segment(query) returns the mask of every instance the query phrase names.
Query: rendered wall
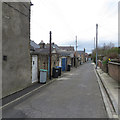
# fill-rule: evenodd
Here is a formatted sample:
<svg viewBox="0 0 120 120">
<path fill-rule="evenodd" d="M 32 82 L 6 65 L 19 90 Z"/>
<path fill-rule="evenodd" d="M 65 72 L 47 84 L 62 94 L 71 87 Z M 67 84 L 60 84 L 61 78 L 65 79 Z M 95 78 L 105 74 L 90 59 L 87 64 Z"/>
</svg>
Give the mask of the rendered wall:
<svg viewBox="0 0 120 120">
<path fill-rule="evenodd" d="M 4 97 L 11 94 L 23 89 L 24 88 L 28 86 L 32 83 L 31 76 L 31 68 L 30 49 L 30 8 L 30 4 L 28 1 L 27 3 L 21 2 L 7 2 L 2 3 L 2 51 L 4 59 L 2 59 L 2 68 L 3 72 L 2 81 L 2 89 L 3 97 Z"/>
</svg>

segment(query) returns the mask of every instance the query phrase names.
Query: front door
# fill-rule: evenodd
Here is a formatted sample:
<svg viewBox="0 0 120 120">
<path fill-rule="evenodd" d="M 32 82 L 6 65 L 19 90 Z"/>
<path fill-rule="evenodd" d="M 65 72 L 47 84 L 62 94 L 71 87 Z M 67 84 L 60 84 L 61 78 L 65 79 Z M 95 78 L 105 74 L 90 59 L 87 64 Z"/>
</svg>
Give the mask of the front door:
<svg viewBox="0 0 120 120">
<path fill-rule="evenodd" d="M 62 71 L 65 71 L 66 69 L 66 58 L 62 58 Z"/>
<path fill-rule="evenodd" d="M 38 82 L 38 63 L 37 59 L 38 61 L 37 55 L 33 55 L 32 58 L 32 83 L 37 82 Z"/>
</svg>

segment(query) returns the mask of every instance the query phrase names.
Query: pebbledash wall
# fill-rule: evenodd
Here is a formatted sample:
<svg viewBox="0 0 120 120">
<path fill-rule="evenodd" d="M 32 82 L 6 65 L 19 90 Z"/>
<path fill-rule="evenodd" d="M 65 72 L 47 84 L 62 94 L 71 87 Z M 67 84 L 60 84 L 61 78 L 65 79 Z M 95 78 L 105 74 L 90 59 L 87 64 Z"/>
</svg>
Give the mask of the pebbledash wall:
<svg viewBox="0 0 120 120">
<path fill-rule="evenodd" d="M 2 97 L 4 97 L 23 89 L 28 86 L 32 84 L 31 75 L 31 68 L 30 49 L 30 2 L 3 2 L 2 5 Z"/>
<path fill-rule="evenodd" d="M 108 64 L 108 73 L 113 79 L 118 81 L 119 83 L 120 81 L 120 76 L 119 78 L 120 70 L 120 63 L 110 62 Z"/>
</svg>

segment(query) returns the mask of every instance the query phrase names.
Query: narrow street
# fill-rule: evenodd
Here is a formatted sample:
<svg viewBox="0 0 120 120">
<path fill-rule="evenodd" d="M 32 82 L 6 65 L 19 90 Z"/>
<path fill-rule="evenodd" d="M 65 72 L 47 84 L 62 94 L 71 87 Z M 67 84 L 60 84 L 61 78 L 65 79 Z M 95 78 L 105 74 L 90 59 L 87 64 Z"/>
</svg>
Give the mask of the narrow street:
<svg viewBox="0 0 120 120">
<path fill-rule="evenodd" d="M 88 62 L 78 67 L 77 69 L 75 68 L 70 72 L 66 72 L 64 77 L 58 78 L 57 80 L 50 84 L 42 88 L 28 96 L 23 99 L 19 100 L 19 101 L 8 106 L 3 109 L 3 118 L 107 118 L 107 114 L 104 105 L 102 97 L 100 91 L 99 86 L 97 82 L 97 78 L 95 73 L 93 64 L 90 62 Z"/>
</svg>

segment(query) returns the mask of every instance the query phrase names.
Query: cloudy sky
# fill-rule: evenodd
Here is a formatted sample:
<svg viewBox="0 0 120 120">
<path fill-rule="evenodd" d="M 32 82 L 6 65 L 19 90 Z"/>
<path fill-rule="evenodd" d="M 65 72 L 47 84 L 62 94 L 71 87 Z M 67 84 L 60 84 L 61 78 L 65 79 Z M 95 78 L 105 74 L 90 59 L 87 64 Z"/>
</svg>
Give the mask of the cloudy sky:
<svg viewBox="0 0 120 120">
<path fill-rule="evenodd" d="M 118 43 L 118 1 L 120 0 L 32 0 L 33 5 L 34 4 L 31 8 L 31 39 L 38 43 L 42 40 L 46 43 L 50 42 L 49 41 L 49 31 L 52 31 L 52 42 L 54 42 L 59 45 L 71 45 L 75 46 L 75 37 L 77 34 L 78 40 L 78 49 L 80 50 L 84 50 L 82 49 L 86 48 L 87 52 L 91 52 L 92 49 L 94 49 L 94 38 L 96 35 L 96 23 L 98 23 L 98 32 L 99 46 L 102 46 L 105 42 L 106 44 L 110 42 L 115 43 L 116 47 Z"/>
</svg>

